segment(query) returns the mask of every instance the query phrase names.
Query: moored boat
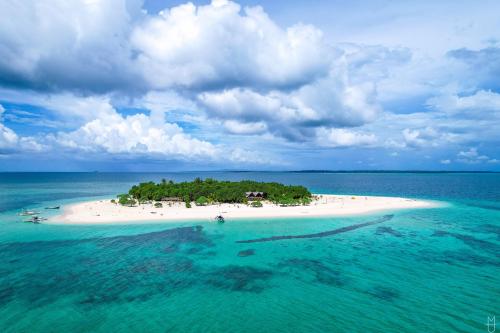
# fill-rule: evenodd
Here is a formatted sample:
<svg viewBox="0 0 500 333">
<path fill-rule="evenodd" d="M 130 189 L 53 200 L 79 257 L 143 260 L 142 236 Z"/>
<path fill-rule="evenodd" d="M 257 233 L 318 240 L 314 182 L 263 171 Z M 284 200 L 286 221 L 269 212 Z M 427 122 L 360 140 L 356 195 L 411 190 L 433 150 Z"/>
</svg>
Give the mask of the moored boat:
<svg viewBox="0 0 500 333">
<path fill-rule="evenodd" d="M 218 215 L 213 219 L 217 222 L 220 223 L 224 223 L 225 221 L 224 217 L 222 215 Z"/>
<path fill-rule="evenodd" d="M 40 213 L 36 211 L 32 211 L 24 210 L 26 211 L 22 211 L 22 212 L 18 214 L 21 216 L 31 216 L 39 214 Z"/>
<path fill-rule="evenodd" d="M 36 216 L 32 216 L 30 219 L 26 220 L 23 221 L 26 223 L 31 223 L 38 224 L 42 221 L 48 220 L 47 219 L 47 218 Z"/>
</svg>

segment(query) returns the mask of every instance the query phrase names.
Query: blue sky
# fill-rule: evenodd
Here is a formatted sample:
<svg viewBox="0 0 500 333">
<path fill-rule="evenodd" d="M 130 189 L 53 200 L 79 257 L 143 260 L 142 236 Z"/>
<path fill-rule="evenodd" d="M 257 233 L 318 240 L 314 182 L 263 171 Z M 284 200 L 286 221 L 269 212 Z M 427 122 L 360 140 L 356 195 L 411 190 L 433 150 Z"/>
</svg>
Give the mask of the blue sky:
<svg viewBox="0 0 500 333">
<path fill-rule="evenodd" d="M 281 170 L 316 169 L 348 170 L 385 169 L 412 170 L 500 170 L 500 3 L 496 1 L 297 1 L 219 0 L 188 3 L 176 0 L 88 0 L 43 2 L 27 0 L 22 2 L 0 1 L 4 19 L 0 21 L 0 171 L 146 171 L 235 169 Z"/>
</svg>

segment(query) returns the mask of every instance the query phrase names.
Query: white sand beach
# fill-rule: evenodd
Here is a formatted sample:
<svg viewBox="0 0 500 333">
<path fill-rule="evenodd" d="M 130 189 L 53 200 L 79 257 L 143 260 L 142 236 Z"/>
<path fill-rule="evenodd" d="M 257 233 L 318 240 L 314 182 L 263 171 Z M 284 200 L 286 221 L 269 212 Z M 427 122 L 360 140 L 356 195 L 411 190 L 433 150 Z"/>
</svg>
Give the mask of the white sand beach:
<svg viewBox="0 0 500 333">
<path fill-rule="evenodd" d="M 112 203 L 108 200 L 90 201 L 64 206 L 62 214 L 50 218 L 47 222 L 54 224 L 95 224 L 132 223 L 144 221 L 150 221 L 173 222 L 185 220 L 212 220 L 216 215 L 221 215 L 226 219 L 256 218 L 301 217 L 343 216 L 364 214 L 378 211 L 389 210 L 427 208 L 433 208 L 439 206 L 436 202 L 395 197 L 357 196 L 336 195 L 317 195 L 317 199 L 307 206 L 281 207 L 268 202 L 263 202 L 263 207 L 256 208 L 243 204 L 225 204 L 202 206 L 197 206 L 193 204 L 192 208 L 186 208 L 184 203 L 163 203 L 163 208 L 156 208 L 151 204 L 143 204 L 133 207 L 127 207 Z"/>
</svg>

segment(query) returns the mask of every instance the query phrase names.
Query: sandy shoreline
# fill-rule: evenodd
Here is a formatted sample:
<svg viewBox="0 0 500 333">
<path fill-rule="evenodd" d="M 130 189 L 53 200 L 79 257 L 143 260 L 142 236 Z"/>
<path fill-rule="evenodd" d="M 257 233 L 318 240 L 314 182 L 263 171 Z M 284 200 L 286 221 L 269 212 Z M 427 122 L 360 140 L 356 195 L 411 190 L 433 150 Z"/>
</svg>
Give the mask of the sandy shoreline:
<svg viewBox="0 0 500 333">
<path fill-rule="evenodd" d="M 335 195 L 319 195 L 319 199 L 312 202 L 310 206 L 281 207 L 267 202 L 260 208 L 255 208 L 242 204 L 226 204 L 203 206 L 194 206 L 188 209 L 183 203 L 172 203 L 170 207 L 167 203 L 163 203 L 163 208 L 156 208 L 151 204 L 144 204 L 137 207 L 126 207 L 111 203 L 110 200 L 103 200 L 84 202 L 65 206 L 61 215 L 51 217 L 47 222 L 54 224 L 96 224 L 129 223 L 148 221 L 175 222 L 189 220 L 212 220 L 217 215 L 222 214 L 226 219 L 253 218 L 308 217 L 316 217 L 358 215 L 385 210 L 428 208 L 438 207 L 437 203 L 431 201 L 392 197 L 357 196 Z"/>
</svg>

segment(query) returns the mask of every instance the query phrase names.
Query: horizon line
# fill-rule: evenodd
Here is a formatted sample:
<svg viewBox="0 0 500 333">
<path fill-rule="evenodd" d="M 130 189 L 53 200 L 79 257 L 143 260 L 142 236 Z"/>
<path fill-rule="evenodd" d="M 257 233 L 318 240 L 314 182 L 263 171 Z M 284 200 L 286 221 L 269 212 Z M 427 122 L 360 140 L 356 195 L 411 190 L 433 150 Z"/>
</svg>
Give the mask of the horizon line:
<svg viewBox="0 0 500 333">
<path fill-rule="evenodd" d="M 0 171 L 0 174 L 5 173 L 153 173 L 195 173 L 222 172 L 245 173 L 259 172 L 262 173 L 500 173 L 500 171 L 486 170 L 399 170 L 395 169 L 383 170 L 328 170 L 318 169 L 290 170 L 247 170 L 229 169 L 223 170 L 198 170 L 176 171 L 101 171 L 97 170 L 91 171 L 9 171 Z"/>
</svg>

